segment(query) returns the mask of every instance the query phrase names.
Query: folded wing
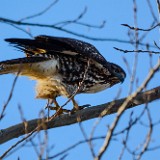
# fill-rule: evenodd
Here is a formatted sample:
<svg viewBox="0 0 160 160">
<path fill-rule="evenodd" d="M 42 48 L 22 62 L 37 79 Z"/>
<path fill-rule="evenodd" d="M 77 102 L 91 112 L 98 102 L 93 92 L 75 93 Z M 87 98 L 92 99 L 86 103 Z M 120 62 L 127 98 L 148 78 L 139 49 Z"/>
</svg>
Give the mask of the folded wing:
<svg viewBox="0 0 160 160">
<path fill-rule="evenodd" d="M 105 66 L 106 67 L 108 67 L 108 63 L 105 59 L 94 46 L 88 43 L 78 40 L 69 38 L 57 37 L 48 36 L 40 35 L 42 36 L 38 36 L 33 39 L 20 39 L 16 38 L 6 39 L 7 42 L 9 42 L 26 53 L 27 57 L 34 56 L 36 55 L 45 53 L 46 54 L 54 54 L 54 53 L 71 55 L 73 56 L 78 55 L 80 56 L 89 58 Z"/>
</svg>

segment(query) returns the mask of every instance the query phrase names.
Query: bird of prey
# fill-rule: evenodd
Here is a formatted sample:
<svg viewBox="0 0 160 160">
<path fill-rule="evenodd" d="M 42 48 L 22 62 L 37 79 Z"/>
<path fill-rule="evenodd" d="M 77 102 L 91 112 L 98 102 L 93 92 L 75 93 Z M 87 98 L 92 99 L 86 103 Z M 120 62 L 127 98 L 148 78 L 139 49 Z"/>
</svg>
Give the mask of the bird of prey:
<svg viewBox="0 0 160 160">
<path fill-rule="evenodd" d="M 78 110 L 78 105 L 74 99 L 74 94 L 87 93 L 95 93 L 101 91 L 114 85 L 120 82 L 123 82 L 126 76 L 124 70 L 119 66 L 113 63 L 108 62 L 99 52 L 94 46 L 86 42 L 70 38 L 56 37 L 42 35 L 36 37 L 33 39 L 25 39 L 15 38 L 5 39 L 5 40 L 24 52 L 25 52 L 26 56 L 27 57 L 9 60 L 0 62 L 0 75 L 5 74 L 12 73 L 27 76 L 32 79 L 37 81 L 36 90 L 36 98 L 47 99 L 50 104 L 54 103 L 56 110 L 60 108 L 55 98 L 59 96 L 64 96 L 69 98 L 73 103 L 73 110 Z"/>
</svg>

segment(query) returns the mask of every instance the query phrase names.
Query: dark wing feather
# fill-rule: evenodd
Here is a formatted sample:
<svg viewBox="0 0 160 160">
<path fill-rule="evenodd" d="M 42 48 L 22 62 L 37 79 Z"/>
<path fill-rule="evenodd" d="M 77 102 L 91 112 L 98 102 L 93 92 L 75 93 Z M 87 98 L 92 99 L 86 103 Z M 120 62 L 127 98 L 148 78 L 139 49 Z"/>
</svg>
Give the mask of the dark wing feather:
<svg viewBox="0 0 160 160">
<path fill-rule="evenodd" d="M 100 63 L 105 66 L 108 67 L 108 64 L 104 57 L 102 56 L 94 46 L 88 43 L 79 40 L 68 38 L 58 37 L 46 36 L 43 35 L 35 37 L 35 39 L 19 39 L 17 38 L 5 39 L 6 41 L 12 43 L 10 44 L 15 44 L 16 47 L 26 52 L 28 57 L 34 54 L 46 53 L 49 54 L 54 54 L 55 52 L 61 54 L 78 55 L 78 54 L 83 57 L 84 56 L 92 59 L 99 63 Z"/>
<path fill-rule="evenodd" d="M 106 63 L 106 61 L 105 59 L 94 46 L 86 42 L 75 39 L 70 38 L 54 37 L 50 36 L 46 36 L 42 35 L 44 36 L 39 36 L 35 37 L 36 40 L 41 41 L 47 43 L 51 45 L 55 44 L 55 46 L 53 46 L 53 50 L 56 49 L 61 52 L 66 54 L 70 52 L 81 54 L 83 56 L 85 56 L 99 62 L 103 62 Z M 66 51 L 68 52 L 63 52 Z"/>
</svg>

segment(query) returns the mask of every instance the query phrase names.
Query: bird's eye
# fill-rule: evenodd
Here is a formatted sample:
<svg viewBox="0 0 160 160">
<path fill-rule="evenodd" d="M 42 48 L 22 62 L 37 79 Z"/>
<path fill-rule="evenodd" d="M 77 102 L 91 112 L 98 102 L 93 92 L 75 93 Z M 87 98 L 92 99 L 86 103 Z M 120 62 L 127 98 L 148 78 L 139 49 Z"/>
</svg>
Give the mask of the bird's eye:
<svg viewBox="0 0 160 160">
<path fill-rule="evenodd" d="M 119 73 L 119 71 L 116 67 L 114 70 L 115 73 Z"/>
</svg>

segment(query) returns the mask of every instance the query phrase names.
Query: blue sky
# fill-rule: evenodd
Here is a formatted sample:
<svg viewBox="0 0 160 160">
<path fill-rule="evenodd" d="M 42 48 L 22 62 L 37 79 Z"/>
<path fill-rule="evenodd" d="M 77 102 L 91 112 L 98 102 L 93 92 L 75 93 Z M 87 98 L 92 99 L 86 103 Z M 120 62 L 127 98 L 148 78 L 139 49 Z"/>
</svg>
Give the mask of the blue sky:
<svg viewBox="0 0 160 160">
<path fill-rule="evenodd" d="M 92 2 L 88 0 L 72 0 L 64 1 L 60 0 L 55 6 L 42 16 L 28 20 L 28 22 L 52 24 L 66 20 L 70 20 L 75 19 L 87 6 L 87 12 L 83 18 L 79 21 L 90 24 L 99 25 L 105 20 L 107 25 L 102 29 L 94 29 L 73 24 L 66 27 L 66 29 L 85 35 L 92 37 L 105 38 L 112 38 L 124 40 L 129 40 L 127 33 L 128 33 L 128 29 L 120 25 L 124 23 L 134 26 L 133 2 L 126 0 L 121 1 L 116 0 L 108 1 L 103 0 L 99 1 L 93 0 Z M 120 65 L 126 71 L 127 75 L 126 79 L 123 84 L 119 84 L 109 89 L 99 93 L 93 94 L 76 95 L 76 99 L 80 105 L 87 104 L 96 105 L 111 101 L 115 98 L 120 88 L 121 92 L 120 98 L 128 95 L 130 82 L 130 77 L 123 59 L 124 57 L 128 62 L 131 69 L 133 65 L 135 53 L 131 53 L 125 54 L 113 49 L 113 47 L 117 47 L 130 50 L 134 49 L 133 45 L 125 43 L 121 43 L 110 41 L 95 41 L 78 37 L 67 33 L 52 29 L 26 26 L 21 26 L 23 29 L 30 30 L 34 36 L 42 34 L 76 38 L 86 41 L 93 44 L 107 60 Z M 0 124 L 0 128 L 6 128 L 10 126 L 21 122 L 21 117 L 17 106 L 21 106 L 24 116 L 28 120 L 38 118 L 40 110 L 44 110 L 44 107 L 47 101 L 41 100 L 36 100 L 34 90 L 35 82 L 29 80 L 25 77 L 20 77 L 17 81 L 13 96 L 5 112 L 5 117 Z M 6 0 L 1 0 L 0 11 L 0 17 L 9 18 L 14 20 L 18 20 L 22 18 L 36 13 L 42 10 L 52 2 L 51 0 L 41 1 L 43 0 L 26 1 L 16 0 L 12 1 Z M 84 139 L 78 124 L 52 129 L 48 131 L 49 137 L 49 145 L 55 145 L 51 152 L 50 156 L 62 150 L 79 141 Z M 17 37 L 22 38 L 29 38 L 27 34 L 11 26 L 1 23 L 0 24 L 0 47 L 1 45 L 0 61 L 24 56 L 24 54 L 18 51 L 4 42 L 5 38 Z M 139 28 L 149 28 L 153 19 L 145 0 L 137 1 L 138 11 L 138 24 Z M 136 78 L 138 78 L 138 86 L 142 83 L 147 75 L 150 68 L 150 56 L 146 53 L 140 53 L 138 56 L 138 62 Z M 14 79 L 14 75 L 4 75 L 0 77 L 0 106 L 3 106 L 7 99 Z M 134 149 L 138 144 L 142 143 L 147 133 L 147 129 L 139 124 L 137 124 L 132 130 L 129 139 L 129 145 Z M 121 140 L 126 136 L 122 135 L 116 138 L 118 139 L 112 142 L 109 148 L 102 159 L 106 159 L 117 160 L 122 148 Z M 80 145 L 70 152 L 66 159 L 84 159 L 88 160 L 92 159 L 91 153 L 87 144 Z M 31 159 L 36 159 L 37 156 L 31 147 L 26 147 L 21 149 L 6 159 L 15 159 L 19 157 L 24 160 Z M 125 127 L 128 123 L 131 112 L 134 112 L 133 116 L 134 118 L 140 114 L 144 107 L 144 105 L 126 111 L 120 121 L 116 130 L 117 131 Z M 110 125 L 113 121 L 116 115 L 115 114 L 103 118 L 95 131 L 95 136 L 105 135 L 107 131 L 107 125 Z M 158 100 L 150 104 L 149 107 L 153 121 L 158 121 L 159 119 L 160 108 L 158 108 L 160 104 Z M 159 33 L 158 28 L 155 29 L 147 35 L 143 42 L 153 44 L 154 40 L 159 44 Z M 151 147 L 160 144 L 160 136 L 158 132 L 160 128 L 160 126 L 157 125 L 153 133 Z M 97 119 L 93 119 L 82 123 L 88 137 Z M 159 150 L 153 152 L 149 152 L 141 159 L 159 159 L 160 155 Z M 14 139 L 0 146 L 0 154 L 1 154 L 19 139 Z M 159 72 L 149 84 L 148 88 L 152 88 L 159 85 Z M 102 144 L 103 140 L 94 141 L 95 151 L 97 152 Z M 158 13 L 155 2 L 151 1 L 154 13 L 158 18 Z M 159 55 L 152 55 L 152 63 L 156 64 Z M 62 104 L 67 100 L 64 98 L 58 98 L 58 102 Z M 126 152 L 124 155 L 124 159 L 131 159 L 132 157 Z M 146 115 L 145 114 L 141 121 L 148 123 Z M 134 91 L 137 86 L 135 82 L 134 85 Z M 145 47 L 141 47 L 138 49 L 146 49 Z M 139 36 L 143 35 L 140 31 Z M 71 105 L 67 105 L 68 109 Z M 43 132 L 41 134 L 43 137 Z"/>
</svg>

